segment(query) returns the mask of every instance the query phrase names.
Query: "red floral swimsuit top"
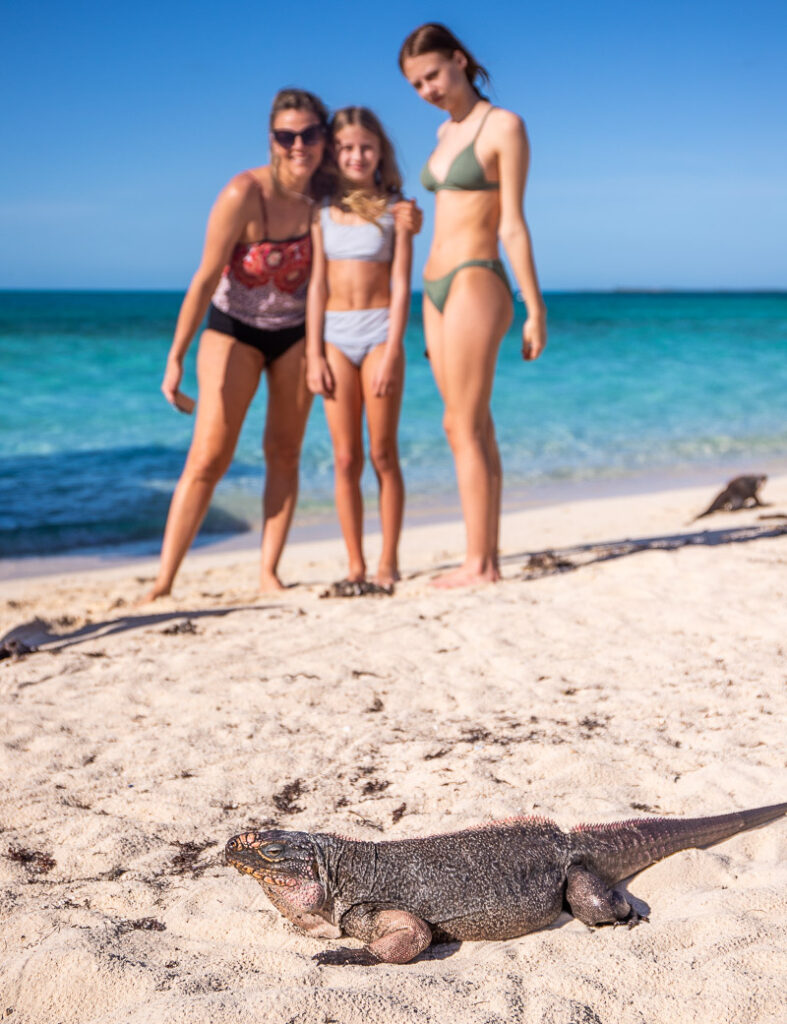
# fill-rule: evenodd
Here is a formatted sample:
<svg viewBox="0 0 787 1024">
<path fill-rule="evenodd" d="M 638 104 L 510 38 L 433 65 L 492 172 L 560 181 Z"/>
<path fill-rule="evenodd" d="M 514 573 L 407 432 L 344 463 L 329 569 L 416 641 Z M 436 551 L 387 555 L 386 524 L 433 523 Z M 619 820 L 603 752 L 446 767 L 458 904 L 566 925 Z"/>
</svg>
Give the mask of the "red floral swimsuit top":
<svg viewBox="0 0 787 1024">
<path fill-rule="evenodd" d="M 263 239 L 254 243 L 237 243 L 212 299 L 214 306 L 234 318 L 263 330 L 274 330 L 301 325 L 305 319 L 306 295 L 312 260 L 311 233 L 299 237 L 280 240 Z M 268 234 L 267 212 L 262 188 L 259 187 L 264 237 Z"/>
</svg>

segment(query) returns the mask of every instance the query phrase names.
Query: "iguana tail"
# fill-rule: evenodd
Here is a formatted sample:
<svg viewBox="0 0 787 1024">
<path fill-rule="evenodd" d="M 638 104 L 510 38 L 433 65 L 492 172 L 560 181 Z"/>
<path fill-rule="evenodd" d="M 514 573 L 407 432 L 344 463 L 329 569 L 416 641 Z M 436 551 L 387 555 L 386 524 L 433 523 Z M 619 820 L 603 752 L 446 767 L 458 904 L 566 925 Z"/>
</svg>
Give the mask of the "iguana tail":
<svg viewBox="0 0 787 1024">
<path fill-rule="evenodd" d="M 597 825 L 579 825 L 570 831 L 572 860 L 583 865 L 611 885 L 640 871 L 649 865 L 683 849 L 712 845 L 743 831 L 754 828 L 787 814 L 787 802 L 775 805 L 717 816 L 688 819 L 651 818 Z"/>
</svg>

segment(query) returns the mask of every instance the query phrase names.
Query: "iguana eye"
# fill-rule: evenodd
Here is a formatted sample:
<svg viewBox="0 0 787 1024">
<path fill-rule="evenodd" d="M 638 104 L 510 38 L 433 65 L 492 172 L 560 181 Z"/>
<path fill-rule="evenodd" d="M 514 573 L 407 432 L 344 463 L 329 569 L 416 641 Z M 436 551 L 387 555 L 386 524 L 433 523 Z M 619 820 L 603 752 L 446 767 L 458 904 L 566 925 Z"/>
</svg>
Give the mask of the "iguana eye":
<svg viewBox="0 0 787 1024">
<path fill-rule="evenodd" d="M 260 853 L 267 859 L 276 859 L 283 853 L 285 848 L 283 844 L 277 843 L 272 843 L 267 845 L 264 849 L 260 850 Z"/>
</svg>

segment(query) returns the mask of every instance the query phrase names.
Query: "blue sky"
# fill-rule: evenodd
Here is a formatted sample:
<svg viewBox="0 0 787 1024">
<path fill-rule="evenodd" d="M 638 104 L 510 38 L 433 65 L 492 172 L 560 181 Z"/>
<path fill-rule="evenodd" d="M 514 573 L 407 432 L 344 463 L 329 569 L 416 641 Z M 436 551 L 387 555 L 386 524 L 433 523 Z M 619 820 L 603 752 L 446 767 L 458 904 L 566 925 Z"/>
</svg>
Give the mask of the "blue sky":
<svg viewBox="0 0 787 1024">
<path fill-rule="evenodd" d="M 493 72 L 493 100 L 524 115 L 534 151 L 526 205 L 544 288 L 787 288 L 787 88 L 787 8 L 783 2 L 709 3 L 554 2 L 550 4 L 455 2 L 372 4 L 167 2 L 122 4 L 53 0 L 1 4 L 0 131 L 0 288 L 185 288 L 199 255 L 207 212 L 218 190 L 235 171 L 267 161 L 267 109 L 278 86 L 299 85 L 319 93 L 331 107 L 360 102 L 377 110 L 396 143 L 409 190 L 427 211 L 426 228 L 416 246 L 416 273 L 425 262 L 433 201 L 416 180 L 442 115 L 419 100 L 397 69 L 397 50 L 407 32 L 425 20 L 443 20 Z"/>
</svg>

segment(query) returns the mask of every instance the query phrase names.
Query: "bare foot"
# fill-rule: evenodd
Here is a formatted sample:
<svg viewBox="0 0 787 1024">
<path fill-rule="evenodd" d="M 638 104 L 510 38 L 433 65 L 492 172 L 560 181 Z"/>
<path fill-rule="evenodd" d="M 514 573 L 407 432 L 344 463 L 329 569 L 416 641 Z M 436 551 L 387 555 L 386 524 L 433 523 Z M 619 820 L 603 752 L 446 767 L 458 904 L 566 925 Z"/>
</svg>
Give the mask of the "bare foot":
<svg viewBox="0 0 787 1024">
<path fill-rule="evenodd" d="M 274 572 L 262 571 L 260 575 L 259 590 L 259 594 L 268 594 L 283 591 L 285 587 Z"/>
<path fill-rule="evenodd" d="M 386 565 L 380 564 L 376 574 L 373 579 L 373 582 L 382 586 L 390 586 L 399 581 L 401 577 L 397 568 Z"/>
<path fill-rule="evenodd" d="M 172 588 L 156 583 L 146 594 L 134 602 L 134 607 L 137 607 L 148 604 L 162 597 L 170 595 Z"/>
<path fill-rule="evenodd" d="M 348 572 L 345 579 L 351 582 L 364 582 L 366 579 L 366 567 L 363 562 L 355 565 L 350 564 L 348 568 Z"/>
<path fill-rule="evenodd" d="M 487 569 L 480 569 L 465 565 L 436 576 L 429 581 L 431 586 L 440 589 L 449 589 L 475 585 L 479 584 L 496 582 L 500 580 L 500 574 L 496 567 L 490 565 Z"/>
</svg>

